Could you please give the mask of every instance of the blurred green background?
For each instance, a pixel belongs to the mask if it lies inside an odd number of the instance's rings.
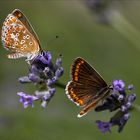
[[[32,0],[28,1],[24,0],[14,1],[0,0],[0,28],[7,15],[16,8],[21,9],[27,17],[31,23],[39,37],[43,50],[50,50],[55,58],[61,53],[63,56],[63,66],[65,70],[65,75],[59,80],[65,84],[70,80],[69,75],[69,68],[75,58],[79,56],[84,58],[95,67],[108,83],[110,83],[115,79],[123,79],[126,84],[134,84],[137,97],[135,104],[138,107],[132,112],[131,117],[121,134],[117,133],[117,127],[112,128],[112,133],[102,134],[98,129],[95,123],[95,120],[100,119],[106,121],[113,115],[107,111],[96,113],[92,111],[86,116],[80,119],[76,117],[80,109],[74,104],[67,99],[64,89],[57,87],[57,92],[46,109],[42,109],[39,103],[35,103],[35,107],[24,109],[20,103],[16,93],[20,91],[24,91],[28,93],[34,93],[35,89],[33,85],[21,85],[18,81],[18,77],[27,75],[28,71],[28,64],[23,60],[25,59],[11,60],[7,59],[6,55],[8,52],[1,45],[0,54],[0,140],[45,140],[43,139],[52,140],[70,140],[74,139],[81,140],[91,140],[89,139],[97,140],[101,139],[108,140],[131,140],[133,139],[138,140],[140,136],[140,127],[139,123],[140,113],[139,103],[140,97],[139,93],[140,93],[140,35],[140,4],[139,0],[124,0],[109,4],[104,10],[107,10],[109,17],[104,17],[109,19],[108,23],[102,23],[98,21],[99,15],[94,10],[89,8],[84,0],[48,0],[44,1],[38,0]],[[60,38],[55,39],[56,34]]]

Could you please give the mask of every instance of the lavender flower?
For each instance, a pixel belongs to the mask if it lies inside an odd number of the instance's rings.
[[[124,90],[125,85],[123,81],[121,80],[114,80],[113,82],[114,90],[120,91],[119,92]]]
[[[98,105],[95,109],[95,111],[100,112],[98,111],[109,110],[111,112],[116,111],[116,114],[108,121],[110,122],[104,122],[99,120],[95,122],[98,124],[99,131],[100,129],[102,133],[111,132],[111,127],[116,126],[118,126],[118,132],[121,132],[126,124],[130,117],[130,113],[129,112],[132,106],[132,104],[135,100],[136,98],[136,94],[132,93],[128,95],[127,94],[127,89],[125,89],[125,83],[121,80],[114,80],[113,83],[113,92],[109,95],[111,96],[107,97],[103,103],[104,104]],[[128,90],[131,91],[133,90],[132,86],[128,86]]]
[[[112,123],[108,122],[105,122],[98,120],[95,122],[98,124],[98,128],[103,132],[101,133],[111,132],[111,129]]]
[[[33,61],[29,62],[30,66],[29,70],[29,74],[26,76],[21,77],[19,78],[19,82],[24,84],[25,83],[32,83],[37,86],[38,86],[38,90],[36,91],[35,91],[34,95],[29,95],[22,92],[17,93],[21,98],[20,97],[20,102],[23,103],[24,108],[26,108],[30,105],[33,106],[33,101],[41,100],[41,105],[42,107],[46,107],[47,103],[50,101],[54,94],[55,94],[56,90],[53,86],[63,74],[63,72],[61,56],[58,57],[55,64],[53,64],[52,60],[52,56],[50,52],[48,50],[47,52],[43,52],[36,57]]]
[[[22,92],[18,92],[17,95],[20,96],[20,102],[23,103],[24,108],[27,108],[30,104],[33,108],[34,104],[33,106],[33,101],[38,100],[38,98],[37,97],[32,95],[28,95]]]

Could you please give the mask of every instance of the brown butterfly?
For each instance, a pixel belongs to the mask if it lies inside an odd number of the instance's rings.
[[[8,15],[3,23],[2,30],[2,41],[4,48],[11,51],[13,53],[8,55],[8,58],[14,59],[22,57],[26,57],[28,59],[26,60],[31,60],[37,56],[41,51],[40,43],[38,38],[32,27],[29,22],[25,16],[19,9],[15,9],[13,12]]]
[[[97,104],[104,99],[109,95],[111,90],[112,90],[112,87],[107,85],[107,84],[96,70],[92,67],[82,58],[77,58],[74,62],[71,68],[71,79],[73,79],[69,82],[68,83],[66,87],[66,93],[69,99],[71,100],[79,106],[83,107],[83,108],[78,115],[78,117],[81,117],[87,114],[87,112],[96,107]]]

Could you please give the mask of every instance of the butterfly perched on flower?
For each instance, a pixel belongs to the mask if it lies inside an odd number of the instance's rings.
[[[16,59],[21,57],[25,57],[28,59],[26,60],[31,60],[35,58],[41,51],[41,49],[38,37],[34,31],[32,27],[29,22],[25,16],[19,9],[15,9],[13,12],[8,15],[3,23],[2,30],[2,41],[4,48],[5,48],[13,53],[8,55],[8,58],[12,59]]]
[[[69,82],[68,83],[65,90],[66,90],[66,93],[69,99],[71,100],[79,106],[83,107],[83,108],[78,115],[78,117],[81,117],[87,114],[87,112],[96,107],[96,106],[99,102],[104,100],[107,96],[109,96],[112,89],[112,86],[108,86],[107,84],[96,70],[87,63],[83,58],[77,58],[71,67],[71,81]]]

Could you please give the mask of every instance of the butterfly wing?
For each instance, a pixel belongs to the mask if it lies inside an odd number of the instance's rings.
[[[38,43],[40,47],[40,42],[38,37],[36,33],[33,28],[29,22],[27,18],[19,9],[16,9],[11,13],[18,18],[25,26],[28,30],[34,37]]]
[[[69,82],[66,87],[66,93],[69,99],[71,100],[78,105],[84,107],[82,111],[81,110],[79,118],[80,117],[84,115],[92,108],[96,106],[96,105],[105,95],[104,93],[108,94],[108,87],[106,83],[96,70],[91,67],[85,60],[81,58],[77,58],[74,62],[74,63],[71,68],[71,77],[72,81]]]
[[[3,24],[2,29],[2,41],[5,48],[13,52],[13,54],[8,55],[8,58],[13,58],[15,59],[21,57],[27,57],[27,59],[33,59],[40,51],[40,45],[37,37],[30,25],[28,21],[21,11],[20,11],[16,9],[12,13],[7,16]]]

